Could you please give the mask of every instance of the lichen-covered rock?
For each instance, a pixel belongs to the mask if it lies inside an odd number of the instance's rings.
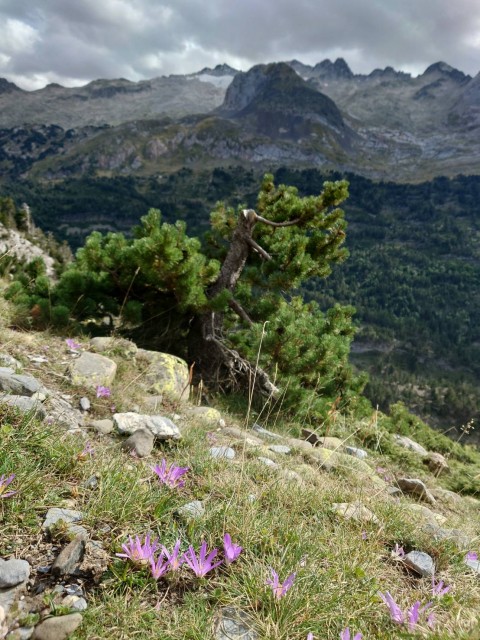
[[[221,414],[218,410],[211,407],[197,406],[194,406],[186,408],[185,413],[187,416],[195,419],[200,421],[205,424],[213,426],[217,426],[221,418]]]
[[[90,340],[91,347],[96,353],[101,353],[105,351],[111,351],[113,350],[123,357],[129,359],[135,357],[138,351],[138,348],[135,343],[127,339],[110,337],[95,337]]]
[[[114,424],[120,434],[131,434],[140,429],[145,429],[151,432],[153,435],[161,440],[170,439],[180,439],[181,435],[178,427],[168,418],[161,416],[143,415],[132,412],[118,413],[113,415]]]
[[[100,385],[107,386],[111,384],[115,378],[117,367],[116,363],[112,360],[101,355],[87,352],[83,352],[80,357],[72,361],[69,368],[69,372],[72,384],[77,386],[79,385],[93,387]]]
[[[141,383],[150,393],[164,396],[177,401],[187,401],[189,394],[189,370],[186,362],[175,356],[159,352],[142,349],[138,349],[136,357],[139,368],[144,369]]]

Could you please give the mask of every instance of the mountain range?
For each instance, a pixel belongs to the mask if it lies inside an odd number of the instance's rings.
[[[234,163],[253,165],[260,169],[281,165],[350,171],[375,179],[415,181],[441,175],[476,174],[480,149],[480,73],[473,78],[441,61],[431,65],[417,78],[388,67],[364,75],[354,74],[342,58],[332,62],[327,59],[313,66],[296,61],[258,65],[243,73],[223,64],[188,75],[176,75],[135,82],[124,79],[96,80],[80,88],[66,88],[53,83],[38,91],[25,91],[0,78],[0,162],[3,178],[59,179],[87,175],[155,175],[187,166],[194,168]]]

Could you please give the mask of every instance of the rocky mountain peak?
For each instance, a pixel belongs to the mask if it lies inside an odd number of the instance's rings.
[[[215,76],[235,75],[240,72],[229,65],[224,63],[225,64],[220,64],[216,65],[213,69],[209,67],[205,67],[201,70],[192,75],[198,76],[196,75],[203,75],[205,74]]]
[[[343,58],[338,58],[332,63],[331,59],[326,59],[319,63],[317,63],[313,69],[313,75],[320,78],[337,80],[335,79],[349,79],[353,77],[353,73],[346,62]]]
[[[446,76],[457,82],[461,83],[472,78],[461,71],[442,61],[439,61],[429,66],[422,75],[423,77],[436,74],[437,75],[442,74],[440,75]]]
[[[18,92],[22,91],[18,86],[4,78],[0,78],[0,94],[6,93],[10,93],[18,91]]]

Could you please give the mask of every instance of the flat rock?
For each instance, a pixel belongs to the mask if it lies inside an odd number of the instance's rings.
[[[260,425],[258,423],[254,423],[252,427],[252,430],[260,437],[264,439],[270,439],[283,440],[282,436],[278,434],[265,429]]]
[[[95,387],[98,386],[109,386],[115,378],[117,367],[116,363],[110,359],[98,354],[87,352],[83,352],[77,359],[73,360],[69,367],[69,373],[72,385],[79,386]]]
[[[54,525],[61,521],[65,523],[70,534],[87,538],[89,533],[81,526],[76,523],[83,521],[83,515],[80,511],[64,508],[59,508],[55,507],[48,510],[45,520],[42,525],[42,529],[47,531]]]
[[[365,450],[351,446],[345,446],[344,449],[347,454],[358,458],[363,460],[364,459],[368,457],[368,453]]]
[[[40,391],[44,386],[32,376],[20,374],[16,374],[11,368],[0,368],[0,390],[6,392],[21,396],[31,396],[36,392]]]
[[[202,502],[198,500],[193,501],[185,504],[178,508],[177,511],[178,515],[186,519],[197,519],[202,517],[205,513],[205,508]]]
[[[144,415],[131,412],[125,413],[117,413],[113,415],[114,425],[120,434],[131,434],[140,429],[145,429],[151,432],[157,438],[161,440],[172,439],[177,440],[181,438],[181,434],[179,429],[176,424],[166,417],[155,415]]]
[[[432,577],[435,572],[435,565],[433,560],[427,553],[420,551],[411,551],[402,558],[402,562],[409,568],[423,577]]]
[[[348,520],[354,520],[360,522],[372,522],[378,525],[379,521],[378,518],[366,507],[360,501],[356,501],[352,503],[333,503],[332,508],[334,512]]]
[[[266,466],[275,467],[279,466],[278,464],[269,458],[261,456],[258,456],[257,459],[258,460],[263,464]]]
[[[33,640],[64,640],[70,636],[80,625],[82,622],[82,615],[79,613],[73,613],[68,615],[51,617],[46,619],[36,626],[33,636],[32,635]]]
[[[138,351],[138,349],[135,343],[129,340],[123,338],[105,337],[95,337],[90,339],[90,345],[93,351],[100,353],[107,351],[114,351],[122,357],[129,359],[135,357]]]
[[[23,414],[30,414],[30,413],[40,420],[45,418],[46,412],[42,403],[35,399],[25,396],[11,395],[7,395],[0,398],[0,402],[16,408]]]
[[[74,571],[76,566],[82,559],[85,551],[85,541],[81,536],[77,536],[65,547],[64,547],[53,563],[51,571],[54,576],[70,575]]]
[[[184,360],[172,355],[154,351],[142,349],[138,349],[136,356],[136,360],[139,368],[143,370],[141,385],[151,393],[161,395],[175,401],[187,401],[189,396],[189,387],[190,381],[188,365]]]
[[[409,450],[414,452],[423,457],[428,455],[428,451],[421,445],[413,440],[405,436],[397,434],[394,434],[394,439],[397,444]]]
[[[126,451],[134,451],[137,456],[141,458],[149,455],[154,447],[154,436],[152,432],[147,429],[138,429],[122,443],[122,449]]]
[[[274,453],[283,455],[287,455],[291,453],[291,448],[287,446],[283,445],[279,445],[273,444],[268,447],[270,451],[274,452]]]
[[[101,419],[99,420],[94,420],[89,422],[87,426],[94,428],[97,432],[101,434],[106,435],[112,432],[114,428],[114,424],[113,420],[109,419]]]
[[[253,624],[248,615],[241,610],[231,607],[224,607],[216,615],[214,621],[214,636],[215,640],[258,640],[258,635],[253,629]]]
[[[4,560],[0,559],[0,588],[5,589],[15,587],[28,579],[30,572],[30,566],[27,561],[20,559],[16,559]]]
[[[219,423],[222,418],[221,413],[217,410],[211,407],[199,406],[193,406],[185,409],[184,413],[189,417],[199,421],[207,425],[210,425],[216,427]]]
[[[437,502],[431,492],[427,489],[426,485],[420,480],[415,478],[398,478],[396,481],[397,486],[405,493],[419,498],[433,505]]]
[[[231,447],[225,446],[216,446],[209,449],[211,457],[218,459],[226,459],[231,460],[235,458],[235,451]]]

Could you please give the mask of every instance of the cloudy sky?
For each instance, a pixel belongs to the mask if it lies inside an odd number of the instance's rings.
[[[355,73],[367,73],[377,67],[391,66],[418,75],[431,63],[442,60],[473,76],[480,71],[480,0],[325,0],[0,0],[0,75],[26,89],[38,89],[53,81],[66,86],[82,85],[93,79],[123,77],[136,80],[174,73],[187,73],[224,62],[241,69],[247,69],[254,64],[296,58],[311,65],[326,58],[344,57]]]

